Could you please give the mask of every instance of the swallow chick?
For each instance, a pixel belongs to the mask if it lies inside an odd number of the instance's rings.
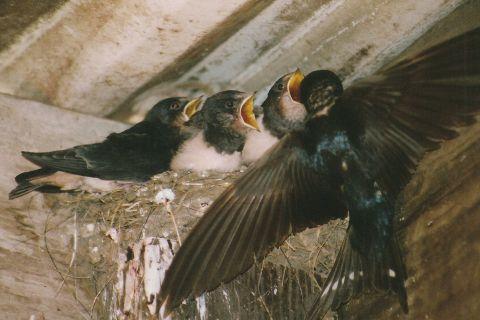
[[[246,139],[246,135],[250,131],[259,129],[254,113],[254,96],[240,91],[229,90],[217,93],[206,100],[201,111],[191,120],[201,125],[202,129],[195,137],[184,142],[181,146],[177,155],[173,158],[171,166],[172,170],[183,170],[204,171],[208,170],[223,171],[232,171],[238,169],[241,164],[241,152],[244,146]]]
[[[275,247],[280,245],[291,235],[307,228],[321,225],[332,219],[349,217],[349,227],[333,268],[323,286],[323,290],[310,310],[309,319],[320,319],[330,309],[335,310],[366,290],[396,293],[403,310],[408,311],[405,283],[406,273],[394,230],[395,205],[400,194],[412,177],[418,164],[426,153],[439,147],[443,141],[455,138],[458,134],[457,129],[474,123],[480,110],[480,27],[467,33],[440,44],[382,70],[372,76],[356,82],[344,91],[340,80],[333,72],[325,70],[314,71],[301,80],[300,99],[308,111],[308,119],[304,126],[287,134],[214,201],[190,233],[174,257],[161,286],[160,299],[166,314],[188,297],[200,295],[230,281],[250,268],[255,261],[259,262]]]
[[[248,164],[257,160],[270,148],[286,134],[303,126],[307,113],[305,107],[300,101],[300,84],[304,77],[299,68],[296,71],[285,75],[278,79],[269,90],[267,98],[262,104],[261,108],[264,113],[258,117],[260,131],[249,131],[242,153],[242,159],[244,163]]]
[[[74,191],[81,189],[89,191],[99,190],[104,191],[111,189],[112,185],[111,181],[126,181],[141,182],[146,181],[152,176],[169,169],[171,160],[178,150],[182,142],[188,139],[198,130],[186,126],[187,121],[196,113],[202,101],[201,97],[193,100],[177,97],[165,99],[159,102],[148,112],[143,121],[120,133],[112,133],[103,142],[76,146],[69,149],[46,152],[21,152],[24,157],[41,168],[19,174],[15,179],[18,186],[10,192],[9,198],[13,199],[35,191],[47,193]]]

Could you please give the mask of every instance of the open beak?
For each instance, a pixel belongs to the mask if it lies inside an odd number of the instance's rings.
[[[251,95],[243,101],[241,106],[240,108],[239,115],[244,125],[248,127],[252,128],[258,131],[260,131],[260,129],[255,117],[254,112],[254,95]]]
[[[300,102],[300,86],[304,78],[304,76],[300,70],[301,69],[297,69],[292,75],[289,80],[287,85],[289,94],[293,101]]]
[[[201,96],[188,102],[185,106],[183,110],[183,114],[187,122],[198,110],[199,112],[199,106],[201,105],[203,96]]]

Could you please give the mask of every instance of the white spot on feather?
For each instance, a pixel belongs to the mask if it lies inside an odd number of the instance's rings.
[[[394,270],[390,269],[389,268],[388,273],[389,277],[395,278],[396,276],[396,274]]]
[[[198,133],[195,137],[184,142],[177,153],[173,158],[170,166],[172,170],[191,170],[199,172],[207,170],[212,170],[226,172],[235,170],[239,168],[241,163],[241,156],[240,152],[235,152],[231,154],[224,153],[220,153],[212,146],[211,146],[205,141],[203,131]]]
[[[242,162],[248,164],[257,160],[269,149],[276,143],[279,139],[272,135],[265,127],[263,123],[263,114],[256,120],[259,125],[260,131],[254,131],[252,130],[247,133],[246,140],[244,147],[242,151]]]
[[[332,289],[332,290],[336,290],[338,287],[338,281],[337,281],[333,284]]]
[[[322,292],[322,296],[324,296],[328,293],[330,288],[330,284],[328,284],[326,288],[325,287],[323,294]]]

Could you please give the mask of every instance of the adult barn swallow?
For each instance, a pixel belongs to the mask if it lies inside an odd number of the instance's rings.
[[[152,176],[169,169],[171,159],[176,153],[181,143],[193,135],[192,129],[184,125],[196,112],[202,101],[201,97],[190,101],[189,99],[176,97],[162,100],[155,105],[147,114],[143,121],[120,133],[112,133],[103,142],[76,146],[69,149],[38,153],[32,152],[21,152],[24,157],[40,167],[40,169],[22,173],[15,178],[18,186],[10,192],[9,198],[14,199],[35,190],[42,192],[56,192],[76,190],[85,182],[98,185],[98,183],[80,178],[79,176],[97,178],[105,180],[146,181]]]
[[[213,95],[206,100],[201,110],[191,121],[196,123],[196,126],[200,126],[204,129],[196,134],[192,139],[186,140],[172,160],[171,167],[174,170],[187,169],[197,171],[211,170],[220,171],[231,171],[239,168],[241,164],[241,154],[246,138],[247,133],[253,129],[258,130],[259,127],[254,114],[254,96],[240,91],[228,90]]]
[[[285,75],[278,79],[269,90],[267,98],[262,104],[263,115],[259,116],[258,120],[260,131],[252,131],[248,133],[245,145],[242,151],[242,159],[244,163],[250,163],[259,159],[263,154],[286,134],[303,126],[307,113],[305,107],[300,101],[300,84],[304,76],[298,68],[296,71]]]
[[[321,293],[310,312],[310,319],[322,318],[328,309],[336,309],[368,288],[393,292],[398,295],[402,307],[407,312],[407,299],[404,283],[406,276],[401,254],[399,250],[393,228],[394,206],[400,193],[411,179],[418,164],[427,152],[438,148],[441,142],[457,136],[456,128],[473,124],[480,108],[480,27],[453,39],[435,46],[410,59],[404,60],[354,84],[343,92],[341,80],[331,71],[315,71],[305,77],[300,86],[301,100],[309,112],[309,119],[303,128],[287,134],[266,154],[249,168],[244,175],[226,189],[212,204],[190,233],[174,257],[161,288],[160,299],[166,314],[190,295],[197,296],[233,279],[250,268],[254,261],[261,261],[275,246],[279,246],[290,234],[323,224],[334,218],[350,217],[346,237]]]

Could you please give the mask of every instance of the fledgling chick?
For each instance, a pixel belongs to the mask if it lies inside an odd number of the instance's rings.
[[[304,105],[300,101],[300,84],[304,76],[298,68],[296,71],[285,75],[278,79],[269,90],[267,98],[262,104],[263,114],[258,117],[258,121],[260,130],[249,132],[242,152],[242,160],[246,165],[258,159],[280,139],[286,134],[294,130],[299,129],[304,125],[307,112]]]
[[[202,101],[201,97],[193,100],[189,100],[185,98],[174,97],[165,99],[157,103],[147,114],[143,121],[120,133],[112,133],[103,142],[76,146],[69,149],[47,152],[21,152],[24,157],[41,168],[20,174],[15,179],[18,186],[10,192],[9,198],[13,199],[34,191],[50,193],[81,190],[94,191],[98,190],[105,191],[110,189],[113,185],[110,181],[128,181],[141,182],[146,181],[152,176],[169,169],[171,160],[176,153],[181,143],[191,137],[198,129],[186,127],[186,123],[196,112]]]
[[[206,100],[201,110],[191,121],[197,123],[203,126],[203,130],[190,140],[185,141],[172,161],[171,168],[175,170],[185,169],[197,171],[215,170],[216,171],[232,171],[238,169],[241,164],[241,152],[244,146],[246,140],[246,136],[249,131],[258,130],[258,125],[254,113],[254,96],[246,93],[232,90],[228,90],[213,95]]]
[[[287,134],[214,201],[190,233],[174,257],[161,288],[160,303],[167,314],[189,296],[197,296],[235,278],[263,259],[273,248],[282,244],[291,234],[326,223],[332,219],[349,217],[349,226],[344,241],[321,293],[310,311],[309,319],[320,319],[330,309],[337,309],[354,297],[369,289],[397,294],[403,310],[408,311],[405,283],[406,275],[393,224],[397,199],[414,174],[416,168],[427,152],[438,148],[443,141],[455,138],[458,134],[457,129],[474,123],[480,112],[480,27],[472,31],[426,50],[413,58],[404,60],[365,79],[357,81],[344,91],[340,79],[331,71],[321,70],[310,73],[301,81],[300,100],[309,112],[308,119],[303,128]]]

